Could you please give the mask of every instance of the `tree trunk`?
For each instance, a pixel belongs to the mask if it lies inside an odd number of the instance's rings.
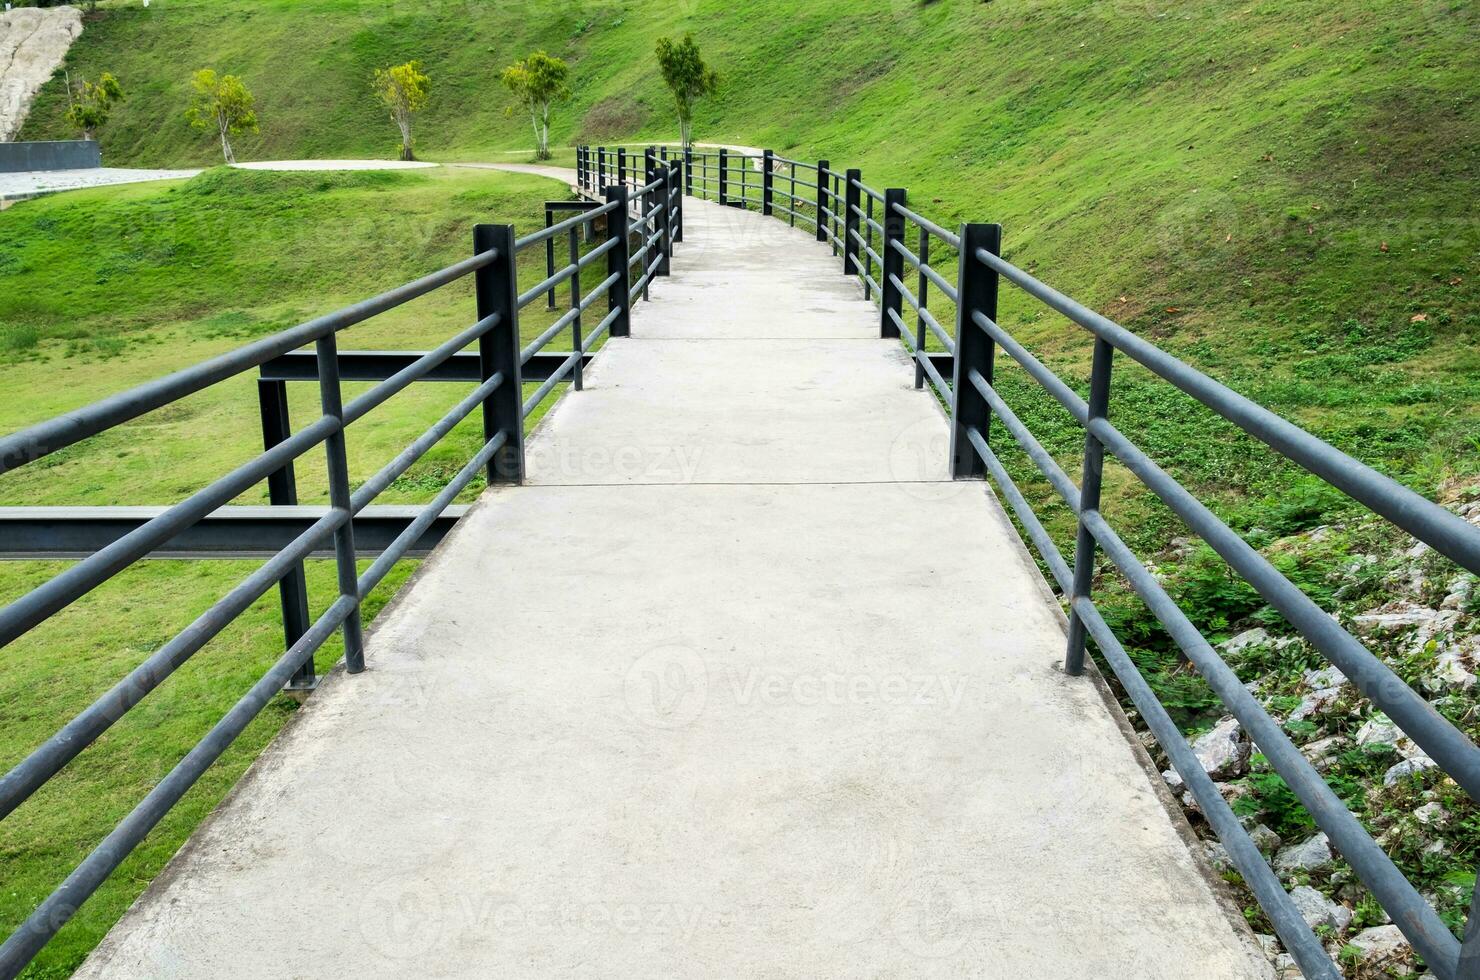
[[[531,104],[531,116],[532,126],[536,143],[536,157],[539,158],[540,148],[540,135],[539,122],[537,108]]]
[[[223,129],[220,134],[222,150],[226,164],[230,165],[236,163],[233,150],[229,140],[227,132]]]
[[[540,134],[539,135],[539,159],[544,160],[550,159],[550,154],[548,146],[548,127],[549,109],[548,102],[542,106]]]
[[[409,116],[399,116],[397,121],[402,137],[401,161],[411,161],[415,159],[413,149],[412,128]]]

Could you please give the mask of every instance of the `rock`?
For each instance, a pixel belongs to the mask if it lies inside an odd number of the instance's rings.
[[[1417,808],[1413,811],[1414,818],[1421,824],[1427,826],[1441,824],[1448,819],[1448,811],[1438,802],[1432,801]]]
[[[1440,609],[1451,610],[1462,610],[1474,587],[1474,579],[1469,576],[1461,575],[1450,580],[1446,587],[1446,594],[1440,605]]]
[[[1395,925],[1382,925],[1361,930],[1349,939],[1347,945],[1357,950],[1357,976],[1362,977],[1377,977],[1389,974],[1402,976],[1413,974],[1413,949]]]
[[[34,96],[62,65],[72,43],[83,31],[82,11],[72,6],[59,6],[44,9],[32,7],[19,8],[0,13],[0,65],[6,66],[0,72],[0,141],[10,141],[20,130]]]
[[[1403,736],[1401,730],[1382,713],[1372,715],[1356,734],[1356,742],[1358,746],[1378,745],[1376,744],[1395,745]]]
[[[1335,666],[1330,666],[1317,670],[1307,670],[1304,675],[1304,682],[1309,690],[1318,691],[1339,687],[1347,682],[1346,676]]]
[[[1467,691],[1477,684],[1477,674],[1480,670],[1480,636],[1472,635],[1443,645],[1437,656],[1435,672],[1432,679],[1436,682],[1436,688],[1457,687]]]
[[[1282,948],[1278,939],[1274,935],[1256,933],[1255,938],[1264,954],[1268,959],[1272,962],[1281,954]]]
[[[1257,848],[1266,855],[1272,854],[1278,850],[1283,842],[1281,837],[1267,826],[1261,823],[1248,833]]]
[[[1437,767],[1433,760],[1424,755],[1420,755],[1400,762],[1388,769],[1383,778],[1383,786],[1392,787],[1403,781],[1421,777],[1428,770]]]
[[[1314,930],[1323,927],[1337,933],[1343,932],[1352,920],[1352,912],[1344,906],[1331,901],[1315,889],[1308,886],[1298,886],[1290,890],[1291,900],[1306,922]]]
[[[1204,841],[1203,846],[1206,858],[1215,871],[1222,873],[1235,870],[1229,854],[1223,844],[1218,841]]]
[[[1246,767],[1250,752],[1250,744],[1243,736],[1241,726],[1236,719],[1225,717],[1213,729],[1196,739],[1192,744],[1192,750],[1205,771],[1214,779],[1228,779],[1242,774]]]
[[[1286,724],[1308,720],[1309,718],[1326,713],[1334,706],[1342,692],[1340,687],[1331,687],[1306,695],[1286,719]]]
[[[1250,647],[1268,644],[1271,638],[1267,630],[1261,627],[1257,627],[1245,631],[1219,644],[1218,648],[1226,654],[1237,654]]]
[[[1347,746],[1348,740],[1341,736],[1332,736],[1313,741],[1302,747],[1301,751],[1318,771],[1328,767]]]
[[[1356,734],[1356,742],[1358,746],[1391,746],[1405,759],[1427,758],[1426,753],[1409,738],[1389,719],[1383,713],[1374,713]]]
[[[1304,975],[1291,955],[1287,953],[1281,953],[1275,959],[1274,964],[1276,980],[1305,980]]]
[[[1402,600],[1388,603],[1372,611],[1351,617],[1353,624],[1359,629],[1369,632],[1393,632],[1411,627],[1425,626],[1446,615],[1443,612]]]
[[[1298,871],[1313,871],[1327,868],[1333,863],[1334,857],[1326,834],[1319,833],[1298,844],[1279,850],[1274,862],[1276,870],[1284,874]]]
[[[1170,768],[1162,772],[1162,776],[1168,787],[1174,793],[1180,794],[1186,790],[1186,786],[1180,775],[1173,769]]]

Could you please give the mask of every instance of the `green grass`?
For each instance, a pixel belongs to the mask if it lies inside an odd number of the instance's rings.
[[[0,214],[0,328],[8,341],[0,355],[0,386],[25,395],[0,402],[0,432],[15,430],[434,270],[468,255],[476,221],[513,221],[522,232],[543,223],[543,200],[564,195],[549,180],[476,170],[444,169],[417,173],[285,174],[211,170],[190,181],[62,194],[23,203]],[[7,887],[0,894],[0,930],[8,934],[226,711],[283,651],[276,592],[270,592],[0,826]],[[0,681],[0,768],[8,769],[249,573],[254,562],[147,561],[138,564],[9,646]],[[0,504],[161,504],[175,502],[261,451],[254,375],[242,375],[11,473],[0,484]],[[69,974],[292,713],[292,701],[276,699],[35,962],[28,977]],[[376,471],[468,391],[468,385],[414,384],[349,431],[350,477],[357,483]],[[470,279],[341,333],[340,348],[428,349],[475,320]],[[431,450],[378,499],[385,503],[429,501],[476,449],[481,433],[476,415]],[[0,601],[10,601],[63,570],[58,562],[0,562]],[[310,451],[296,466],[302,500],[323,502],[327,495],[322,453]],[[308,563],[309,594],[317,615],[337,592],[331,561]],[[316,385],[290,385],[291,410],[299,425],[319,415]],[[371,618],[415,567],[408,561],[393,571],[366,603]],[[526,310],[521,333],[529,340],[551,319],[538,301]],[[522,282],[543,276],[543,251],[533,248],[521,258]],[[316,656],[320,672],[330,669],[342,652],[336,639]],[[265,484],[243,495],[238,503],[267,503]],[[479,477],[460,499],[471,500],[483,485]],[[370,387],[351,383],[347,397]]]
[[[676,126],[650,54],[657,36],[691,29],[724,78],[724,91],[698,111],[696,139],[773,147],[784,155],[861,168],[870,185],[907,187],[912,206],[944,222],[1001,221],[1009,259],[1349,452],[1426,493],[1476,470],[1480,435],[1480,222],[1480,66],[1473,57],[1478,8],[1461,0],[1405,0],[1134,3],[1086,0],[673,2],[487,3],[467,0],[158,0],[147,12],[132,0],[109,0],[67,59],[73,72],[114,71],[130,94],[101,135],[108,163],[158,166],[214,163],[215,144],[182,121],[190,70],[208,65],[243,75],[257,95],[263,133],[237,142],[241,158],[391,155],[397,131],[367,97],[373,67],[418,57],[433,77],[433,105],[418,125],[418,151],[432,160],[514,159],[529,130],[496,83],[498,68],[540,46],[573,62],[573,100],[556,112],[554,144],[673,139]],[[261,177],[210,172],[191,184],[79,193],[28,203],[0,216],[0,383],[27,396],[0,404],[0,430],[38,420],[464,255],[474,219],[533,221],[544,184],[475,174]],[[1288,534],[1328,521],[1349,507],[1223,421],[1121,357],[1111,409],[1115,422],[1244,534]],[[198,397],[0,482],[0,503],[167,502],[245,456],[258,438],[246,382]],[[1205,722],[1213,704],[1122,584],[1105,575],[1107,613],[1135,642],[1135,655],[1189,728]],[[1090,346],[1084,333],[1008,288],[999,320],[1079,390],[1086,390]],[[1174,593],[1215,636],[1266,613],[1205,554],[1172,572]],[[194,821],[187,813],[151,846],[155,863],[129,867],[46,955],[44,970],[65,973]],[[52,713],[4,729],[12,759],[128,661],[77,670],[73,626],[38,640],[48,681],[80,690]],[[1133,546],[1149,558],[1185,528],[1120,467],[1109,467],[1104,510]],[[444,337],[471,309],[468,295],[454,290],[355,330],[356,346],[413,347]],[[1024,374],[1004,364],[998,381],[1006,399],[1072,474],[1083,434]],[[205,581],[158,606],[91,620],[105,649],[138,655],[220,583]],[[351,445],[361,478],[450,401],[450,393],[416,389]],[[10,922],[117,813],[116,806],[60,837],[4,908]],[[1003,452],[1063,546],[1072,540],[1070,519],[1023,457]],[[397,488],[401,499],[424,499],[473,436],[463,430]],[[276,724],[266,717],[199,794],[203,813]],[[23,137],[66,137],[59,80],[39,97]],[[232,640],[266,659],[276,644],[270,602]],[[113,769],[119,804],[148,779],[132,772],[121,731]],[[200,699],[233,697],[243,674],[199,680]],[[189,738],[143,739],[139,754],[169,757]],[[33,688],[0,673],[10,703],[34,704]],[[7,596],[41,572],[0,565]],[[146,566],[133,573],[142,586],[186,566]],[[294,387],[296,417],[309,418],[313,393]],[[318,469],[304,465],[305,494],[323,494]],[[6,859],[41,846],[5,836]]]

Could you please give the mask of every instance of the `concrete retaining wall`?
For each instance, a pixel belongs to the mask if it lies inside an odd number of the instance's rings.
[[[95,141],[72,140],[68,141],[35,141],[8,143],[0,142],[0,173],[81,169],[101,167],[100,145]]]

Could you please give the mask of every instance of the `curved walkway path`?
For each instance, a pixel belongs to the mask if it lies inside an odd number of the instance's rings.
[[[487,491],[374,626],[366,674],[331,676],[80,971],[78,977],[928,977],[1245,978],[1270,972],[1166,808],[1163,790],[1098,679],[1062,674],[1063,618],[996,500],[982,485],[945,479],[946,424],[896,342],[877,340],[876,316],[821,244],[773,219],[689,199],[673,277],[656,281],[627,338],[615,339],[530,439],[528,484]]]

